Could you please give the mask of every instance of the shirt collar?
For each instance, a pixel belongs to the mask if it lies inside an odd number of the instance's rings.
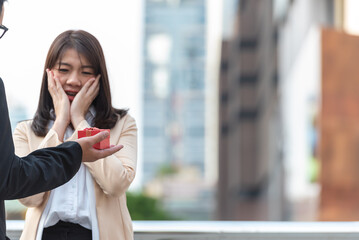
[[[85,118],[92,127],[94,125],[93,121],[96,115],[96,111],[94,106],[92,105],[91,105],[88,112],[87,113],[85,117]],[[50,113],[51,118],[55,119],[56,117],[54,109],[52,109],[51,108]]]

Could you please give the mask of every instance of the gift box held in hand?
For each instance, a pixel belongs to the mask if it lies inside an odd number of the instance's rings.
[[[110,134],[110,130],[108,129],[101,129],[97,128],[93,127],[95,128],[86,128],[83,130],[79,130],[78,133],[78,137],[79,139],[85,137],[96,135],[98,133],[104,131],[108,131]],[[108,135],[108,137],[100,142],[99,142],[92,146],[96,149],[105,149],[110,147],[110,135]]]

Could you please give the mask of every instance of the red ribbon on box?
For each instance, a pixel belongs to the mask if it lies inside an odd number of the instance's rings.
[[[101,129],[93,127],[94,128],[86,128],[83,130],[79,130],[78,132],[78,136],[79,140],[81,138],[95,135],[100,132],[104,131],[108,131],[110,134],[110,129]],[[110,135],[109,133],[108,137],[100,142],[99,142],[92,146],[96,149],[105,149],[110,147]]]

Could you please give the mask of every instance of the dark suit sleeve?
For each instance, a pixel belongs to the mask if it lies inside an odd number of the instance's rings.
[[[69,181],[76,173],[80,167],[82,156],[81,146],[75,142],[67,142],[56,147],[43,149],[35,151],[25,157],[21,158],[15,155],[10,122],[9,119],[5,92],[3,83],[0,77],[0,199],[5,200],[21,198],[41,192],[48,191]]]

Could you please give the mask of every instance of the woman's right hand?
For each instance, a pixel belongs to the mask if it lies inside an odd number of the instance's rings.
[[[53,71],[46,69],[48,80],[48,89],[52,98],[56,117],[54,124],[52,128],[54,130],[57,132],[60,141],[63,141],[64,136],[66,129],[69,124],[71,119],[70,116],[70,102],[58,78],[54,75]]]

